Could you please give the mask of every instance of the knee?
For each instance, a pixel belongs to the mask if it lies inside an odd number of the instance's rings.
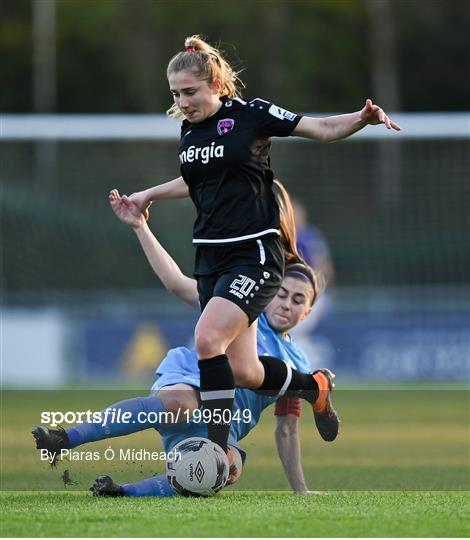
[[[191,414],[199,407],[199,401],[193,396],[191,392],[177,391],[161,391],[159,395],[164,407],[165,412],[177,415],[182,411],[186,411]],[[177,419],[170,418],[169,423],[174,423]],[[182,414],[180,421],[185,417]]]
[[[165,412],[169,412],[174,413],[178,412],[178,410],[187,410],[189,407],[189,405],[185,399],[180,396],[177,396],[169,393],[166,395],[162,395],[160,398],[163,404]]]
[[[199,358],[210,358],[225,353],[225,345],[221,337],[217,332],[206,329],[202,331],[196,328],[195,337],[195,345]]]

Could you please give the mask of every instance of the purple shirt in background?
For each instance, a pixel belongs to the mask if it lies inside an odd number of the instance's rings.
[[[301,230],[297,230],[297,247],[301,255],[309,265],[314,268],[318,265],[322,265],[324,261],[330,259],[329,250],[324,235],[319,229],[312,225],[307,225]]]

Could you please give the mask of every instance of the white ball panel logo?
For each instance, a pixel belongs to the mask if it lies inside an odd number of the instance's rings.
[[[281,120],[288,119],[286,120],[292,121],[296,118],[296,114],[286,110],[273,104],[272,104],[269,109],[269,113],[273,116]]]

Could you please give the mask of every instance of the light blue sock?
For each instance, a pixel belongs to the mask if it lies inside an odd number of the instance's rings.
[[[135,497],[144,496],[166,497],[175,496],[176,492],[171,488],[166,475],[160,475],[144,480],[140,482],[125,484],[122,486],[126,495]]]
[[[69,440],[70,448],[89,442],[126,435],[150,428],[159,429],[160,423],[154,421],[160,418],[159,414],[165,410],[161,399],[155,396],[148,397],[139,397],[133,398],[119,402],[106,408],[113,412],[114,408],[114,419],[109,415],[106,424],[102,426],[102,420],[96,423],[92,422],[87,422],[76,425],[66,431]],[[122,415],[125,413],[132,413],[127,415],[126,422],[122,421]],[[153,418],[146,420],[148,413],[152,413]],[[139,413],[145,413],[138,417]]]

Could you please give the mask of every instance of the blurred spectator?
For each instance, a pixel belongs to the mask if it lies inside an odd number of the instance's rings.
[[[309,357],[312,368],[317,369],[326,362],[332,362],[334,355],[330,342],[320,336],[313,337],[313,331],[324,318],[330,313],[333,303],[332,287],[335,275],[333,263],[327,242],[322,232],[308,221],[306,207],[298,200],[292,199],[297,232],[297,247],[300,254],[310,266],[314,269],[323,285],[323,293],[317,301],[308,317],[298,325],[291,333],[300,346],[304,349]]]
[[[329,248],[323,234],[318,228],[313,225],[308,223],[306,210],[304,205],[297,200],[292,199],[295,216],[295,221],[297,233],[297,247],[304,260],[321,276],[324,281],[326,286],[331,286],[334,280],[334,270]]]

